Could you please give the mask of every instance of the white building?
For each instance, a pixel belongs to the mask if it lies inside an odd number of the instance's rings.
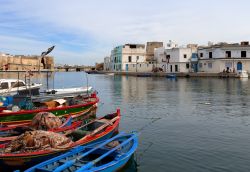
[[[111,67],[111,63],[109,62],[111,62],[111,58],[109,57],[105,57],[104,60],[104,70],[106,71],[110,71]]]
[[[153,67],[150,68],[148,63],[146,62],[145,55],[145,45],[143,44],[127,44],[120,46],[116,47],[111,51],[110,64],[110,70],[113,71],[118,71],[145,72],[149,70],[149,68],[151,72],[152,68]]]
[[[234,72],[237,70],[246,70],[250,73],[250,47],[249,42],[241,42],[241,44],[235,43],[236,44],[221,43],[213,45],[203,46],[199,47],[198,50],[198,56],[199,60],[198,65],[198,71],[201,72],[206,72],[217,73],[225,71],[230,72]]]
[[[155,49],[155,56],[157,59],[157,67],[158,67],[162,68],[164,72],[175,72],[173,73],[180,72],[181,72],[185,73],[193,71],[191,69],[191,59],[193,54],[197,52],[197,48],[196,50],[197,45],[191,44],[190,44],[186,46],[188,47],[175,47],[174,45],[174,48],[168,47],[167,49],[161,48],[159,48]]]

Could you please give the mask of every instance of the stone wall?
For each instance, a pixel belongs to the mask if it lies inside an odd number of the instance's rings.
[[[41,57],[39,56],[18,56],[4,55],[0,55],[0,70],[9,71],[7,70],[16,71],[25,71],[30,70],[34,71],[43,70],[43,65],[41,62]],[[44,59],[45,63],[45,69],[52,70],[53,72],[54,68],[54,58],[50,56],[46,56]]]

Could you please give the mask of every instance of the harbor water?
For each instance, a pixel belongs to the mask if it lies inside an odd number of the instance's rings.
[[[91,86],[98,91],[98,95],[100,99],[98,111],[98,116],[113,112],[120,107],[122,117],[120,125],[120,131],[139,131],[139,146],[134,158],[136,160],[137,166],[133,162],[122,171],[131,171],[178,172],[182,171],[189,172],[237,172],[250,172],[250,96],[250,80],[209,78],[185,78],[169,79],[162,77],[157,78],[149,77],[118,76],[102,75],[89,75],[83,72],[57,72],[59,73],[48,74],[48,80],[46,73],[42,74],[35,74],[31,79],[35,82],[43,82],[43,88],[64,88],[82,86]],[[17,78],[17,73],[1,73],[1,78]],[[24,74],[19,75],[22,78]]]

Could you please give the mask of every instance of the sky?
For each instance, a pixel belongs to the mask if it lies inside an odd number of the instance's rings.
[[[144,44],[148,41],[160,41],[167,43],[170,39],[176,42],[180,45],[184,45],[190,43],[196,43],[202,45],[206,45],[208,41],[215,42],[237,42],[250,40],[250,0],[141,0],[0,0],[0,52],[12,54],[35,55],[39,55],[53,45],[57,46],[50,54],[55,57],[55,64],[64,64],[93,65],[97,62],[102,62],[104,57],[110,55],[112,49],[117,46],[128,43],[140,43]]]

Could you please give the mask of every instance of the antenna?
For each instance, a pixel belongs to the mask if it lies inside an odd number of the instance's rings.
[[[85,71],[86,76],[87,88],[87,95],[89,98],[88,89],[88,75]]]

